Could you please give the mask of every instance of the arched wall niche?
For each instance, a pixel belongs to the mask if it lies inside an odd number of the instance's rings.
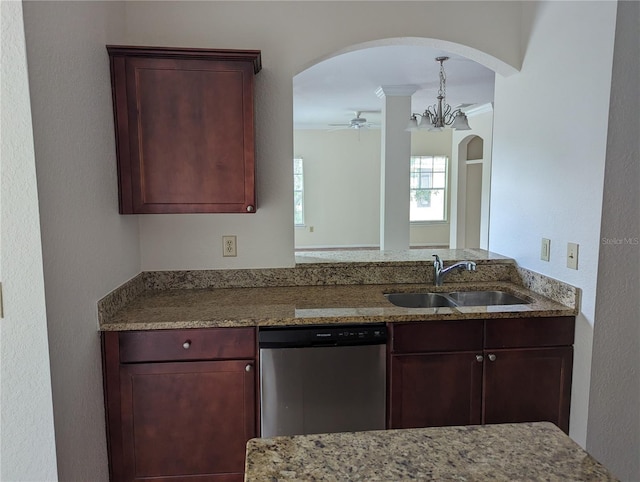
[[[452,198],[450,212],[450,248],[454,249],[471,248],[488,248],[491,157],[491,132],[489,128],[485,133],[471,133],[454,140],[454,145],[452,155],[451,190]]]

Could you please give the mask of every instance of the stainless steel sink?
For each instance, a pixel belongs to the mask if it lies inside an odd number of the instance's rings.
[[[446,294],[457,306],[477,306],[500,305],[529,304],[530,302],[524,299],[503,291],[459,291]]]
[[[496,290],[489,291],[460,291],[445,293],[390,293],[385,295],[389,302],[396,306],[408,308],[422,308],[470,306],[508,305],[521,304],[529,304],[530,301],[507,292]]]
[[[413,308],[451,307],[456,307],[455,303],[449,299],[447,297],[437,293],[393,293],[389,294],[385,294],[388,300],[393,304],[400,307]]]

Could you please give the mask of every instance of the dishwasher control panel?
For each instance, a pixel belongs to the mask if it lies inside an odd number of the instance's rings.
[[[387,330],[385,324],[370,324],[366,325],[322,325],[279,327],[265,327],[259,329],[259,348],[267,348],[309,347],[318,346],[338,346],[384,344],[387,340]]]

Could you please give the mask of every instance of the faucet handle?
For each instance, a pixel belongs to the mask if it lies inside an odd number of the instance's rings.
[[[442,266],[442,263],[440,257],[436,254],[431,255],[435,258],[434,263],[434,265],[438,265]]]

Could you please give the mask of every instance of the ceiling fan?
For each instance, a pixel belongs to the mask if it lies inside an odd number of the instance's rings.
[[[369,122],[368,122],[366,118],[360,116],[365,111],[354,111],[355,117],[351,119],[349,123],[337,124],[329,124],[329,126],[338,129],[342,128],[345,129],[356,129],[356,130],[365,128],[369,128],[375,125]]]

